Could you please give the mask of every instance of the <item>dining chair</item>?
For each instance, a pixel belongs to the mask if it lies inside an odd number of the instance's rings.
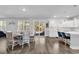
[[[65,36],[68,44],[70,45],[70,34],[69,33],[65,33]]]
[[[15,46],[18,45],[20,40],[14,39],[14,34],[12,32],[8,32],[7,31],[6,36],[8,43],[8,47],[12,46],[11,47],[13,48],[11,48],[13,52]]]
[[[67,44],[70,45],[70,34],[62,32],[63,38],[64,38],[65,46],[67,46]]]
[[[23,45],[27,43],[30,48],[30,33],[28,32],[23,32],[22,43],[22,48],[25,46]]]

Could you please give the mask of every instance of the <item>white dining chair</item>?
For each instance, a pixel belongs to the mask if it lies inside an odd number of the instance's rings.
[[[9,46],[13,47],[11,48],[13,52],[15,46],[18,44],[19,44],[20,40],[16,40],[15,41],[14,36],[12,32],[8,32],[7,31],[6,36],[8,42],[7,46],[8,44],[8,48]]]
[[[27,43],[30,48],[30,36],[29,32],[23,32],[23,36],[22,43],[22,48],[25,46],[23,45]]]

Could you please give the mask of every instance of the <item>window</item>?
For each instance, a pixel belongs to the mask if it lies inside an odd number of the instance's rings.
[[[6,21],[2,21],[1,19],[0,24],[0,30],[5,31],[6,29]]]
[[[23,31],[30,30],[30,22],[25,20],[21,20],[19,21],[18,22],[18,30],[16,31],[22,32]]]

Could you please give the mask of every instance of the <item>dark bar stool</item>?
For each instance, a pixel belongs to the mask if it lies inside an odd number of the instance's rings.
[[[60,38],[62,38],[62,36],[61,32],[58,32],[59,39]]]
[[[65,37],[67,41],[67,42],[70,46],[70,34],[69,33],[65,33]]]

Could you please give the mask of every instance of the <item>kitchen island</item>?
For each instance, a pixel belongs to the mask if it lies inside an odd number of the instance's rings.
[[[79,49],[79,32],[69,31],[70,32],[66,32],[64,33],[69,33],[70,35],[70,48],[73,49]]]

